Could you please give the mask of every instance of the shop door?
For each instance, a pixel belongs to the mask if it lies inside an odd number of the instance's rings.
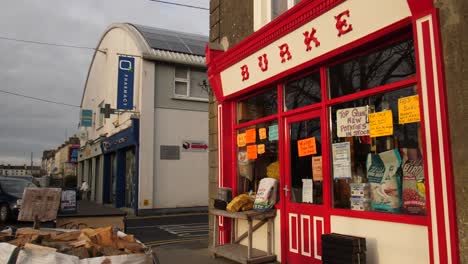
[[[324,201],[324,183],[328,177],[324,177],[323,169],[323,147],[325,146],[322,126],[324,127],[320,117],[319,111],[291,117],[286,119],[285,148],[285,179],[282,187],[285,197],[285,211],[286,215],[284,217],[287,230],[286,241],[287,263],[321,263],[321,235],[328,231],[329,219],[325,212]]]

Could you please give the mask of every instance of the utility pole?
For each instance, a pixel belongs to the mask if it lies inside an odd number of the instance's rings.
[[[33,152],[31,152],[31,167],[30,168],[31,176],[33,176]]]

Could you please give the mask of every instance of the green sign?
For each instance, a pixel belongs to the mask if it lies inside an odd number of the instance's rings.
[[[81,126],[84,127],[91,127],[93,122],[93,111],[91,110],[86,109],[82,109],[81,112]]]

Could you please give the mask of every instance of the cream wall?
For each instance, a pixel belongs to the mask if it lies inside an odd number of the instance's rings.
[[[208,112],[202,112],[179,110],[155,108],[154,137],[154,160],[155,168],[154,189],[153,196],[155,208],[169,208],[199,206],[208,206],[208,152],[182,152],[181,146],[183,140],[200,140],[208,142]],[[160,145],[176,145],[180,146],[180,160],[160,160]]]
[[[138,47],[128,29],[120,28],[113,28],[105,35],[100,44],[93,60],[89,74],[84,94],[82,105],[82,109],[89,109],[93,110],[95,126],[87,128],[81,128],[88,130],[88,139],[94,139],[98,138],[100,134],[112,135],[126,128],[131,124],[130,120],[131,113],[126,113],[119,115],[113,115],[108,119],[104,119],[104,127],[98,127],[99,113],[100,113],[99,104],[103,101],[110,104],[112,108],[116,108],[117,95],[118,69],[118,59],[119,55],[127,55],[135,57],[134,95],[134,111],[140,111],[140,86],[142,66],[141,52]],[[113,123],[119,118],[120,125],[116,127]]]
[[[155,90],[154,85],[155,73],[154,62],[144,61],[144,68],[142,72],[142,95],[139,99],[139,103],[141,107],[139,138],[140,143],[139,148],[139,180],[138,205],[139,209],[150,209],[154,207],[154,203],[153,199],[154,193],[153,187],[154,177],[154,137],[155,119],[154,98]]]
[[[397,223],[336,216],[331,216],[331,232],[364,237],[366,238],[367,248],[367,263],[392,264],[396,263],[401,264],[423,264],[430,263],[429,258],[429,251],[428,232],[427,227],[422,226]]]

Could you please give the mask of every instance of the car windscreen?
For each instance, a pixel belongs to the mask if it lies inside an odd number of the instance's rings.
[[[0,180],[0,184],[3,191],[18,198],[21,198],[23,194],[25,188],[30,187],[36,187],[34,184],[28,181],[24,180],[14,180],[7,179],[3,180]]]

